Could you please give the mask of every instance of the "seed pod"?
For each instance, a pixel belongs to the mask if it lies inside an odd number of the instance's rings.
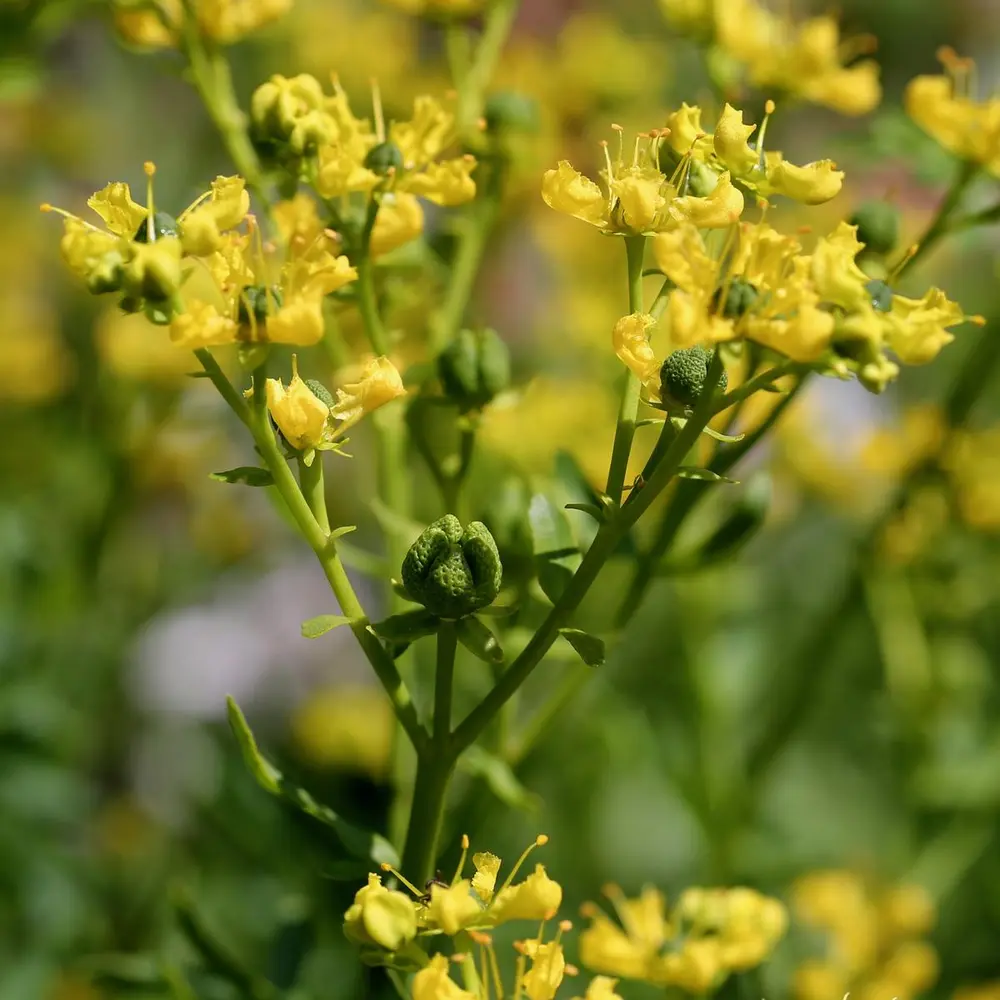
[[[529,96],[515,92],[499,92],[487,98],[484,109],[484,115],[487,131],[494,133],[499,132],[536,132],[539,125],[539,114],[537,101]]]
[[[722,316],[728,319],[736,319],[742,316],[751,309],[758,297],[758,289],[743,277],[734,277],[729,282],[717,289],[713,296],[713,304],[717,309],[724,290],[725,292],[725,301],[722,305],[721,312]]]
[[[446,619],[459,619],[492,603],[501,588],[502,566],[493,537],[482,522],[471,522],[464,530],[456,516],[448,514],[428,526],[408,551],[401,568],[402,581],[410,595],[434,614]]]
[[[706,381],[713,352],[700,345],[674,351],[661,366],[660,379],[661,399],[671,400],[686,407],[694,406],[698,400]],[[727,374],[723,369],[715,390],[724,392],[728,384]]]
[[[437,360],[438,373],[446,394],[464,412],[482,408],[510,384],[510,356],[507,346],[493,329],[474,331],[463,329],[441,353]]]
[[[401,171],[404,165],[403,155],[400,149],[394,142],[382,142],[372,147],[366,155],[363,162],[365,167],[377,174],[384,176],[394,171]]]

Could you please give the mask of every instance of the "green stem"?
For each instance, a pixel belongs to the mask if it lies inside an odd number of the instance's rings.
[[[442,752],[442,748],[433,746],[425,752],[419,754],[410,815],[401,862],[401,871],[419,888],[434,876],[439,841],[444,819],[448,788],[456,757],[453,752]]]
[[[240,108],[233,85],[230,66],[222,50],[207,44],[198,31],[196,14],[189,0],[185,0],[184,36],[183,45],[192,81],[238,172],[265,207],[270,207],[270,199],[264,183],[261,163],[247,133],[247,118]]]
[[[459,753],[474,742],[504,705],[527,679],[559,635],[559,630],[568,624],[573,613],[596,579],[601,569],[622,539],[670,481],[713,414],[716,386],[722,371],[721,357],[715,353],[702,394],[692,414],[647,482],[639,489],[633,490],[628,500],[612,519],[601,526],[591,545],[560,598],[522,652],[510,665],[481,703],[460,724],[452,737],[453,752]]]
[[[375,287],[373,262],[370,251],[370,240],[379,209],[379,201],[373,197],[369,202],[367,214],[359,248],[353,261],[358,273],[356,286],[358,308],[370,343],[375,354],[384,356],[388,354],[389,347],[388,340],[379,309]]]
[[[324,481],[323,457],[322,452],[315,452],[311,465],[306,465],[303,460],[299,458],[299,479],[302,492],[311,511],[322,531],[329,534],[330,528]]]
[[[621,501],[634,436],[640,396],[640,383],[638,378],[631,370],[627,370],[622,392],[606,489],[606,494],[618,505]],[[643,312],[642,271],[646,238],[642,236],[625,237],[628,272],[629,313],[639,313]]]
[[[237,402],[240,408],[237,412],[250,431],[260,456],[271,473],[275,485],[300,533],[315,553],[344,615],[351,620],[351,629],[383,686],[398,719],[414,746],[420,749],[427,741],[427,734],[419,720],[410,694],[391,657],[368,627],[369,622],[346,573],[335,543],[319,523],[278,445],[265,408],[248,408],[207,350],[199,349],[196,353],[209,376],[227,402]]]
[[[447,753],[451,730],[452,698],[455,660],[457,647],[457,631],[455,623],[451,621],[442,621],[437,634],[437,647],[433,733],[434,744]]]
[[[960,163],[958,173],[940,205],[936,214],[923,234],[916,242],[916,249],[911,256],[902,261],[896,272],[897,278],[910,269],[950,231],[949,222],[971,182],[976,178],[980,170],[978,165],[968,161]]]
[[[431,323],[431,351],[436,356],[449,342],[461,326],[470,302],[487,244],[499,211],[501,194],[500,167],[494,166],[481,198],[472,205],[463,227],[451,269],[443,303]]]
[[[486,13],[483,30],[471,62],[461,81],[454,81],[459,89],[457,116],[459,132],[462,136],[474,135],[477,130],[477,123],[482,113],[485,91],[493,76],[520,6],[520,0],[495,0]]]
[[[689,513],[705,493],[709,484],[692,480],[679,481],[664,512],[653,541],[647,551],[639,555],[632,579],[617,613],[616,625],[623,628],[640,606],[661,562]],[[739,442],[719,449],[709,464],[710,470],[720,475],[726,474],[768,433],[804,386],[807,376],[804,372],[792,388],[774,408],[763,422]]]

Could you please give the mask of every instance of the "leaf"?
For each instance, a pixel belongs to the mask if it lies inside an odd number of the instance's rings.
[[[422,607],[414,610],[390,616],[382,621],[369,626],[371,631],[381,639],[391,642],[408,642],[420,637],[433,634],[439,629],[439,618]]]
[[[490,664],[502,663],[504,658],[504,652],[499,640],[489,627],[475,617],[470,616],[459,620],[456,624],[457,637],[461,644],[478,658]]]
[[[544,594],[552,604],[557,603],[573,576],[573,571],[561,562],[543,559],[538,561],[537,570],[537,578],[539,586]]]
[[[561,556],[579,550],[564,512],[544,493],[537,493],[531,497],[528,510],[528,518],[532,535],[533,551],[536,556]]]
[[[209,478],[216,481],[234,484],[240,484],[255,487],[264,487],[273,485],[273,478],[269,470],[256,467],[239,467],[221,472],[211,473]]]
[[[329,540],[336,540],[348,534],[357,530],[357,525],[345,525],[332,530],[328,536]]]
[[[280,770],[263,756],[240,708],[231,697],[227,697],[227,712],[230,725],[239,745],[247,767],[263,789],[297,807],[306,814],[332,828],[347,851],[357,857],[373,861],[377,864],[388,863],[394,866],[399,864],[399,857],[392,845],[382,835],[351,825],[330,808],[316,801],[309,792],[288,782]]]
[[[603,640],[598,637],[581,630],[572,628],[563,628],[558,631],[572,646],[586,665],[592,667],[600,667],[605,663],[606,655],[606,646]]]
[[[324,614],[309,619],[301,623],[301,635],[308,639],[317,638],[338,627],[351,624],[351,619],[343,616],[328,614]]]
[[[737,443],[741,441],[745,438],[745,434],[741,433],[737,435],[730,435],[717,431],[707,425],[703,430],[706,435],[718,441],[725,443]]]
[[[689,466],[683,466],[677,469],[677,477],[688,479],[711,482],[722,482],[730,484],[737,484],[738,481],[716,473],[708,469]]]
[[[598,506],[593,504],[577,503],[570,503],[565,505],[565,509],[572,510],[577,510],[586,513],[600,524],[604,523],[604,510]]]
[[[539,797],[525,788],[516,777],[512,769],[505,761],[476,744],[466,750],[459,760],[459,768],[472,776],[482,778],[493,794],[504,804],[516,809],[532,812],[538,810],[540,803]]]

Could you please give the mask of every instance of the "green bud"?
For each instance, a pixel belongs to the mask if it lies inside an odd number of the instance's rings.
[[[893,291],[891,287],[884,281],[880,279],[871,279],[866,283],[865,288],[871,296],[871,304],[874,310],[881,312],[888,312],[892,310]]]
[[[383,142],[376,145],[369,150],[363,161],[365,167],[382,177],[393,171],[397,172],[401,171],[404,165],[402,152],[397,145],[391,142]]]
[[[530,133],[537,131],[539,124],[538,102],[534,98],[515,92],[500,92],[492,95],[485,101],[484,116],[488,132],[514,131]]]
[[[154,217],[154,231],[156,240],[169,236],[179,236],[177,220],[171,215],[165,212],[155,212]],[[133,236],[133,240],[138,243],[149,243],[148,222],[148,217],[140,224]]]
[[[692,160],[688,167],[687,176],[687,184],[685,194],[697,197],[707,197],[714,191],[718,183],[718,175],[708,166],[698,161]]]
[[[434,614],[446,619],[461,618],[491,604],[499,592],[502,576],[502,564],[493,538],[486,526],[478,521],[471,522],[464,530],[456,516],[448,514],[428,526],[410,548],[402,564],[401,573],[402,581],[410,595]]]
[[[510,384],[510,356],[507,346],[493,329],[474,331],[463,329],[441,353],[437,360],[438,373],[446,394],[463,412],[482,408]]]
[[[698,400],[707,378],[713,352],[700,345],[675,351],[664,361],[660,373],[661,399],[674,401],[686,407],[694,406]],[[728,376],[723,368],[715,391],[724,392],[728,385]]]
[[[332,409],[336,404],[334,398],[328,389],[320,382],[314,379],[305,379],[305,384],[317,399]]]
[[[723,291],[727,294],[721,312],[726,319],[738,319],[751,309],[758,297],[759,293],[755,286],[742,277],[734,277],[725,285],[716,290],[713,296],[713,307],[718,308]]]
[[[238,320],[241,325],[249,325],[251,314],[259,322],[265,322],[268,316],[282,306],[283,301],[280,288],[276,285],[269,288],[262,285],[253,285],[243,288],[238,307]]]
[[[899,211],[895,206],[885,201],[873,200],[862,203],[848,221],[858,227],[857,239],[864,244],[867,251],[881,255],[889,254],[897,245],[899,238]]]

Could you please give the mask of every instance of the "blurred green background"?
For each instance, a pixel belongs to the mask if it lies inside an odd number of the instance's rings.
[[[180,206],[231,165],[174,52],[139,53],[116,38],[107,4],[5,0],[0,7],[0,266],[0,1000],[62,1000],[159,995],[170,963],[195,967],[199,997],[241,995],[195,956],[186,900],[232,953],[272,970],[302,954],[296,995],[321,999],[381,994],[385,983],[356,964],[339,922],[363,876],[323,827],[287,810],[253,786],[223,719],[226,693],[240,701],[267,750],[319,797],[358,823],[387,828],[389,715],[348,635],[302,640],[299,621],[332,609],[321,572],[261,492],[209,481],[207,473],[242,463],[248,450],[225,410],[162,331],[116,313],[72,284],[58,261],[59,227],[36,208],[44,200],[81,213],[87,196],[114,178],[143,189],[142,161],[157,163],[157,204]],[[552,659],[520,696],[524,705],[560,684],[575,692],[505,788],[465,774],[448,834],[510,858],[540,830],[552,838],[543,860],[566,889],[568,914],[612,880],[631,894],[648,881],[674,895],[686,885],[750,884],[789,901],[795,880],[816,869],[850,868],[877,885],[918,882],[939,906],[931,937],[941,969],[924,996],[1000,996],[1000,546],[1000,406],[997,401],[995,236],[990,230],[954,237],[918,269],[991,325],[965,328],[931,367],[908,370],[883,398],[852,384],[817,380],[746,467],[771,473],[774,496],[767,526],[734,561],[659,578],[607,665],[581,685],[572,664]],[[556,453],[569,452],[595,481],[608,458],[615,408],[610,326],[625,310],[625,258],[612,243],[545,209],[538,195],[540,172],[562,157],[594,168],[610,123],[653,128],[673,105],[710,95],[696,47],[670,35],[653,0],[597,3],[528,0],[494,84],[538,100],[539,130],[521,139],[515,174],[477,291],[475,313],[510,342],[523,396],[487,415],[473,475],[477,510],[502,523],[497,497],[550,480]],[[910,239],[923,228],[956,168],[898,107],[906,80],[937,68],[933,53],[943,43],[977,59],[982,94],[996,81],[1000,9],[986,0],[853,0],[840,13],[845,32],[876,35],[886,92],[881,110],[859,120],[808,107],[780,108],[768,140],[806,160],[831,156],[849,173],[844,194],[803,221],[823,232],[865,198],[893,198]],[[296,0],[289,17],[230,50],[241,99],[273,72],[336,73],[361,109],[377,76],[390,116],[423,90],[447,90],[439,30],[373,1]],[[374,471],[363,431],[328,489],[340,522],[359,524],[358,544],[379,550],[379,522],[369,503]],[[796,966],[824,952],[824,938],[794,923],[755,996],[792,993]],[[418,331],[433,303],[434,283],[399,279],[393,325]],[[626,576],[612,564],[586,607],[599,629]],[[692,537],[711,527],[728,501],[714,497],[692,518]],[[431,485],[416,471],[420,517],[439,515]],[[354,573],[370,608],[384,599],[378,582]],[[972,197],[992,205],[996,185],[984,182]],[[328,378],[331,362],[319,354],[308,363]],[[427,238],[447,248],[446,223]],[[485,683],[468,663],[471,689]]]

